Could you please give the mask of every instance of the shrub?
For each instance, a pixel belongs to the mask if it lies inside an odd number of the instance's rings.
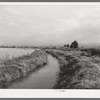
[[[90,50],[90,55],[94,55],[92,56],[96,55],[100,55],[100,50],[96,49],[90,49],[89,52]]]

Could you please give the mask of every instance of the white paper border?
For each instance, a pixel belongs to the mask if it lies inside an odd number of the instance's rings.
[[[72,90],[74,89],[67,90],[66,88],[65,92],[60,92],[59,90],[49,89],[1,89],[0,92],[0,98],[100,98],[100,90]]]

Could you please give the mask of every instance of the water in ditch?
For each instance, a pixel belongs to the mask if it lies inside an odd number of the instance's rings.
[[[48,64],[39,69],[34,72],[31,72],[29,75],[22,79],[16,81],[11,84],[8,88],[13,89],[52,89],[53,87],[56,83],[57,79],[57,75],[59,71],[59,64],[57,60],[53,57],[50,55],[48,55]]]

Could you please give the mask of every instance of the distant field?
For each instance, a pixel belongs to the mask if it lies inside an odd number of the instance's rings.
[[[34,49],[27,49],[13,48],[0,48],[0,61],[4,61],[9,59],[16,58],[20,56],[27,55],[32,54],[30,53],[34,52]]]

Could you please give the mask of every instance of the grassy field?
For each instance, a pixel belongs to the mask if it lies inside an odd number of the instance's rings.
[[[8,60],[19,57],[26,55],[29,55],[36,50],[32,49],[28,49],[16,48],[0,48],[0,62],[4,62],[4,61]]]
[[[62,51],[64,50],[55,50],[57,49],[53,50],[47,49],[46,52],[52,55],[58,59],[60,66],[60,71],[58,75],[58,81],[54,88],[59,89],[99,89],[100,87],[100,57],[98,53],[100,53],[96,51],[96,52],[95,54],[94,50],[77,50],[75,49],[71,50],[73,49]]]

